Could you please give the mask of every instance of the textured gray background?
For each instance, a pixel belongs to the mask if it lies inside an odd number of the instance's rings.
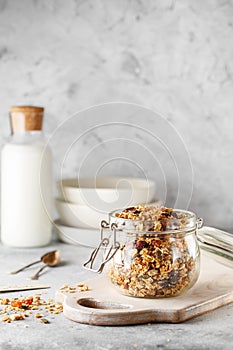
[[[23,104],[43,105],[46,109],[45,131],[49,134],[62,122],[78,111],[103,102],[119,101],[132,102],[161,113],[176,129],[174,141],[169,134],[166,142],[173,141],[175,148],[180,137],[186,146],[191,159],[194,177],[192,198],[189,207],[203,217],[207,224],[231,230],[233,221],[232,189],[233,167],[233,143],[232,139],[233,125],[233,1],[218,0],[194,1],[150,0],[146,1],[128,0],[77,1],[71,0],[0,0],[0,137],[5,137],[10,133],[7,116],[10,105]],[[158,196],[166,199],[167,206],[174,204],[179,188],[183,194],[179,201],[179,206],[187,206],[186,188],[190,189],[190,165],[186,159],[182,162],[182,154],[175,151],[173,155],[180,170],[179,178],[174,175],[166,153],[162,153],[159,144],[150,148],[154,154],[160,155],[159,159],[167,181],[163,181],[162,171],[158,172],[143,150],[144,136],[133,131],[130,135],[130,144],[138,139],[140,148],[137,152],[137,159],[144,159],[143,174],[157,180]],[[64,171],[65,176],[76,175],[81,161],[80,154],[86,155],[93,146],[106,141],[107,135],[119,137],[113,124],[108,130],[98,128],[81,141],[76,150],[77,157],[67,162]],[[63,139],[53,138],[52,144],[56,169],[60,168],[63,155],[62,141],[73,139],[80,127],[83,131],[88,124],[85,118],[80,118],[73,129],[68,122],[63,129]],[[104,173],[122,175],[141,175],[133,155],[128,154],[126,161],[108,163]],[[100,164],[110,159],[119,145],[115,147],[108,146],[105,152],[95,152],[95,159]],[[156,127],[157,119],[144,118],[144,128],[160,136]],[[96,170],[91,162],[86,172],[96,174]],[[127,137],[127,130],[122,130],[121,135]],[[178,185],[178,179],[182,179],[182,187]],[[101,122],[99,115],[95,123]],[[164,131],[170,125],[165,123]],[[165,186],[169,192],[165,196]]]

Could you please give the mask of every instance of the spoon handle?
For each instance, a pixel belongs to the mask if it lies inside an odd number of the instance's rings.
[[[40,260],[33,262],[15,271],[10,272],[10,274],[16,274],[31,266],[40,262],[42,261]]]
[[[31,279],[33,280],[37,280],[38,279],[40,274],[47,266],[48,265],[46,265],[42,266],[35,274],[35,275],[32,276]]]

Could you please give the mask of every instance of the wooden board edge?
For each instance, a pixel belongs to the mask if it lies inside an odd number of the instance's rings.
[[[186,308],[166,311],[158,309],[144,310],[129,310],[129,312],[119,312],[116,316],[116,313],[107,312],[95,313],[93,308],[84,308],[74,311],[73,307],[69,306],[69,302],[66,303],[67,300],[72,299],[78,300],[77,296],[66,295],[57,290],[55,298],[57,302],[63,304],[64,308],[64,316],[69,319],[76,322],[90,325],[103,326],[116,326],[131,325],[153,323],[181,323],[193,318],[200,316],[216,309],[222,306],[233,302],[233,291],[220,296],[215,297],[209,300],[207,300],[198,305],[195,304]]]
[[[208,313],[221,307],[229,304],[233,302],[233,291],[229,292],[224,295],[218,296],[211,299],[205,301],[198,305],[192,305],[186,308],[184,308],[180,310],[176,310],[175,317],[172,323],[181,323],[193,318],[195,318],[204,314]]]

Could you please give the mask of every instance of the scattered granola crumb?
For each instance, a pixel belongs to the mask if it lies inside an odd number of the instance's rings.
[[[11,323],[11,318],[7,315],[8,316],[4,316],[1,320],[1,322]]]
[[[78,290],[76,289],[78,288],[70,286],[66,285],[64,285],[64,286],[60,288],[60,291],[67,293],[74,293]]]
[[[33,296],[29,296],[25,298],[12,298],[11,300],[7,298],[0,299],[0,305],[2,305],[2,309],[0,309],[0,315],[4,315],[3,316],[0,321],[6,323],[10,323],[13,321],[23,320],[33,314],[35,318],[43,319],[41,318],[45,316],[41,313],[37,312],[35,313],[36,310],[44,311],[48,313],[60,314],[63,310],[62,304],[55,303],[53,299],[43,300],[39,294]]]
[[[12,321],[24,320],[25,318],[23,314],[13,314],[9,317],[11,317]]]
[[[64,285],[59,289],[64,289],[68,288],[68,285]]]
[[[59,289],[61,292],[70,293],[76,293],[77,291],[80,292],[84,292],[89,290],[88,286],[83,283],[79,283],[75,285],[78,287],[76,287],[65,285],[64,285]]]
[[[88,286],[84,284],[83,285],[79,287],[79,292],[84,292],[89,290]]]
[[[48,324],[50,323],[47,319],[43,318],[41,318],[40,321],[41,323]]]

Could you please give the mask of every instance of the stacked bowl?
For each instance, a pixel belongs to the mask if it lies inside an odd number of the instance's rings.
[[[64,179],[57,182],[59,197],[55,200],[55,204],[59,218],[55,222],[55,226],[60,239],[68,243],[79,244],[87,246],[94,247],[98,244],[100,237],[98,233],[102,219],[108,221],[108,215],[111,211],[141,204],[162,204],[155,200],[155,182],[147,179],[123,177],[97,177],[95,178]]]

